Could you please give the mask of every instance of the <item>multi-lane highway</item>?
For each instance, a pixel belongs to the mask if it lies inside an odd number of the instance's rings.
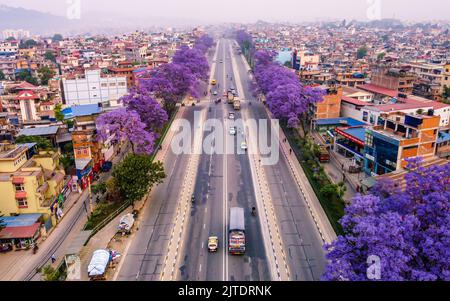
[[[228,112],[234,112],[236,121],[241,119],[241,113],[228,104],[222,94],[230,88],[236,88],[234,80],[230,49],[231,41],[227,40],[219,40],[217,47],[217,55],[214,66],[213,75],[218,84],[211,89],[218,91],[218,96],[211,96],[211,101],[207,104],[211,109],[208,113],[208,118],[216,119],[215,123],[221,123],[222,133],[217,135],[217,145],[229,145],[234,141],[235,149],[232,153],[222,154],[223,153],[202,154],[196,182],[195,193],[197,201],[192,209],[189,227],[185,237],[185,247],[183,251],[180,280],[221,280],[225,281],[270,280],[270,276],[260,224],[257,218],[251,215],[251,208],[256,206],[254,191],[248,156],[245,152],[239,155],[240,142],[245,134],[243,124],[237,126],[237,136],[229,135],[229,129],[232,123],[228,118]],[[227,250],[229,211],[230,207],[241,207],[245,209],[245,221],[247,248],[245,255],[241,256],[230,256]],[[215,236],[219,237],[220,248],[218,253],[209,254],[207,248],[207,241],[209,236]],[[214,99],[222,97],[222,102],[214,105]],[[205,136],[211,134],[205,131]]]
[[[217,80],[217,85],[211,87],[212,91],[217,90],[218,96],[209,95],[194,107],[186,106],[177,118],[186,120],[193,125],[195,115],[201,116],[201,126],[196,125],[191,127],[191,135],[200,134],[204,140],[213,138],[213,145],[205,146],[201,153],[176,155],[170,148],[163,159],[167,176],[164,183],[153,189],[143,215],[139,229],[129,247],[116,280],[218,280],[222,281],[303,280],[318,280],[323,272],[325,261],[322,246],[323,242],[302,194],[288,165],[288,161],[281,148],[279,160],[273,165],[263,166],[258,165],[258,156],[239,151],[241,140],[254,141],[258,128],[252,129],[243,126],[250,119],[269,119],[263,105],[255,100],[250,89],[251,78],[244,58],[237,54],[235,40],[219,39],[213,56],[208,57],[212,68],[210,79]],[[245,256],[229,256],[227,249],[229,211],[230,207],[243,207],[245,212],[246,248]],[[236,88],[242,103],[242,109],[236,112],[221,94],[229,88]],[[208,237],[213,235],[219,237],[219,252],[208,254],[207,245]],[[229,135],[229,128],[232,123],[228,118],[228,112],[234,112],[236,121],[242,119],[243,123],[237,125],[237,136]],[[220,145],[232,145],[233,141],[235,149],[232,153],[222,154]],[[258,207],[258,216],[251,215],[251,207]],[[215,105],[214,100],[220,96],[223,102]],[[195,196],[195,204],[190,203],[191,193]],[[208,123],[213,127],[213,132],[207,129]],[[270,129],[267,133],[270,145]]]

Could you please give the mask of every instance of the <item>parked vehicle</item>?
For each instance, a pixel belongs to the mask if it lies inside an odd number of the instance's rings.
[[[217,81],[214,79],[211,81],[211,85],[216,85]]]
[[[229,131],[230,135],[236,135],[237,131],[236,132],[236,127],[232,126],[234,127],[230,127]]]
[[[129,234],[130,234],[135,221],[134,215],[131,213],[130,213],[123,216],[122,217],[119,222],[118,228],[118,232],[124,234],[122,235]]]
[[[326,163],[330,162],[330,155],[326,147],[322,146],[320,149],[319,160],[322,163]]]
[[[244,254],[246,248],[245,243],[246,245],[245,236],[245,229],[244,208],[234,207],[230,209],[229,237],[228,250],[230,254],[237,255]]]
[[[102,171],[104,172],[108,172],[112,169],[113,163],[109,161],[106,161],[102,166]]]
[[[111,255],[109,250],[101,249],[94,251],[90,262],[88,266],[88,274],[90,278],[90,280],[106,280],[106,275],[107,269],[111,261]]]

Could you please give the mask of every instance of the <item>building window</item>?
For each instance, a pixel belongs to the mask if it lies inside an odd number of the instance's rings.
[[[17,203],[18,207],[23,208],[27,208],[28,206],[27,200],[22,198],[23,199],[17,199]]]
[[[365,142],[368,145],[366,146],[373,147],[373,135],[372,135],[368,133],[366,133]]]
[[[110,83],[109,86],[114,87],[112,86],[116,86],[116,83]]]
[[[124,82],[119,82],[119,86],[124,86],[127,84]]]
[[[25,191],[24,185],[22,184],[14,184],[16,192],[17,191]]]
[[[107,83],[103,83],[102,82],[101,87],[107,87]]]

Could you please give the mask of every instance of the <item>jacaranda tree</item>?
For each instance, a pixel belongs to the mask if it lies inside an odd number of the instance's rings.
[[[424,167],[420,159],[410,159],[407,167],[410,171],[405,177],[406,185],[403,191],[388,179],[380,182],[372,189],[368,195],[357,195],[346,209],[346,213],[340,222],[343,227],[345,234],[337,238],[335,242],[325,246],[329,263],[323,276],[323,280],[339,280],[362,281],[367,280],[368,262],[369,255],[379,258],[380,268],[379,280],[394,281],[423,281],[450,280],[450,164],[439,166]]]
[[[96,121],[96,124],[98,132],[98,137],[101,141],[105,141],[108,137],[113,136],[112,142],[117,142],[124,139],[130,141],[134,154],[151,154],[154,149],[154,145],[156,138],[154,133],[146,131],[146,125],[141,119],[138,113],[133,110],[128,110],[125,108],[121,108],[103,114],[98,117]]]
[[[146,93],[142,91],[132,91],[127,95],[123,96],[120,100],[124,105],[127,109],[127,111],[134,111],[138,113],[142,122],[146,125],[146,130],[150,132],[156,132],[162,128],[168,120],[168,114],[160,105],[156,100]]]
[[[269,51],[257,51],[254,55],[255,66],[254,71],[255,78],[257,83],[259,92],[266,95],[267,104],[269,109],[276,118],[286,121],[288,126],[292,128],[297,127],[299,123],[301,114],[307,111],[309,104],[322,101],[325,92],[320,89],[303,86],[295,74],[287,68],[273,61],[276,53]]]

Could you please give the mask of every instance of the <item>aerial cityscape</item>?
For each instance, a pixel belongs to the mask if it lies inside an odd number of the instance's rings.
[[[212,4],[205,0],[132,1],[110,0],[106,8],[103,1],[0,0],[0,281],[216,281],[220,282],[315,281],[450,281],[450,2],[438,1],[328,0],[230,1]],[[271,295],[269,287],[248,287],[225,295]],[[187,288],[181,294],[213,295],[214,291],[191,291]]]

